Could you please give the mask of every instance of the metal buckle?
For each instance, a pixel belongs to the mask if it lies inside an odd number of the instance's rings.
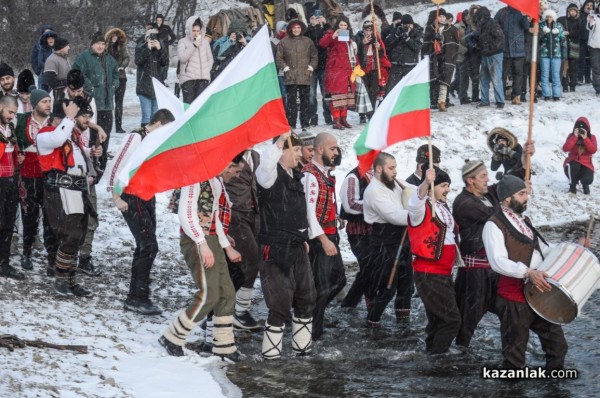
[[[64,187],[68,187],[72,185],[73,181],[72,177],[71,177],[68,175],[60,175],[56,180],[57,185]]]
[[[87,191],[87,182],[85,177],[74,180],[74,184],[75,186],[82,191]]]

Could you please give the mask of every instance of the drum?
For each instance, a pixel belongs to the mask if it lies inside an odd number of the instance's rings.
[[[592,252],[579,244],[565,242],[555,246],[537,270],[546,272],[549,276],[548,281],[552,286],[552,290],[548,292],[541,292],[530,282],[525,283],[525,297],[531,308],[539,315],[550,322],[561,325],[571,322],[579,315],[583,306],[592,294],[600,285],[600,263]]]

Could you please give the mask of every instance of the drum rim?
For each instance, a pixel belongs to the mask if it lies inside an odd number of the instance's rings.
[[[529,306],[534,312],[545,320],[551,323],[559,325],[565,325],[571,322],[576,319],[579,314],[579,310],[578,305],[574,299],[571,293],[558,282],[548,276],[545,280],[550,284],[556,287],[568,297],[575,311],[575,317],[567,322],[557,322],[559,321],[549,319],[545,315],[538,311],[535,307],[531,305],[528,295],[526,293],[525,296],[526,300]],[[531,285],[534,289],[535,288],[531,282],[532,281],[528,281],[527,285]]]

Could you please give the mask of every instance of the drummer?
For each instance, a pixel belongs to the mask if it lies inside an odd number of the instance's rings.
[[[536,270],[548,254],[551,248],[523,214],[527,207],[528,193],[525,182],[519,178],[511,175],[505,175],[498,184],[497,189],[500,210],[486,222],[483,231],[483,241],[491,268],[500,274],[499,278],[496,304],[500,319],[501,327],[502,351],[504,359],[503,368],[518,369],[525,367],[525,356],[530,329],[538,335],[543,349],[546,355],[546,369],[562,369],[567,351],[567,343],[561,326],[548,322],[533,311],[526,302],[524,294],[524,282],[528,278],[535,287],[543,292],[551,291],[552,286],[544,279],[549,276],[544,272]],[[584,237],[579,243],[590,246]]]

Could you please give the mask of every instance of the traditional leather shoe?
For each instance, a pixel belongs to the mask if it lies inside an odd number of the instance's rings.
[[[33,264],[31,258],[32,257],[24,256],[23,256],[21,260],[21,267],[26,270],[32,270],[33,268]]]
[[[236,312],[233,317],[233,325],[234,329],[242,330],[262,331],[263,328],[261,324],[253,318],[251,314],[247,311],[246,311],[239,316]]]
[[[150,299],[141,299],[133,297],[128,297],[124,304],[124,309],[130,311],[135,312],[142,315],[159,315],[163,312],[159,307],[155,306]]]
[[[17,270],[13,267],[7,263],[6,264],[2,264],[0,267],[0,277],[4,277],[13,279],[18,280],[23,280],[25,279],[25,275],[21,272]]]
[[[511,102],[514,105],[521,105],[521,101],[519,96],[517,96],[513,98]]]
[[[172,356],[180,357],[185,355],[181,346],[179,346],[173,343],[168,340],[163,336],[161,336],[158,340],[159,344],[164,347],[168,354]]]
[[[83,256],[79,258],[78,268],[78,272],[79,271],[91,276],[99,276],[104,272],[100,268],[95,265],[91,256]]]
[[[341,124],[340,119],[334,119],[334,121],[332,127],[334,129],[343,130],[346,128]]]
[[[352,127],[347,121],[345,117],[344,117],[340,119],[340,123],[346,128],[350,128]]]
[[[92,296],[92,292],[81,285],[79,284],[75,284],[70,286],[70,288],[74,296],[79,297],[90,297]]]
[[[446,103],[444,102],[439,102],[438,105],[438,110],[441,112],[447,112]]]

